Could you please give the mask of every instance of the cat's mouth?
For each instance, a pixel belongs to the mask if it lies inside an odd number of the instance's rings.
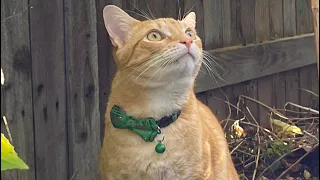
[[[183,54],[178,60],[182,60],[190,57],[194,60],[195,60],[195,56],[189,52],[187,52]]]

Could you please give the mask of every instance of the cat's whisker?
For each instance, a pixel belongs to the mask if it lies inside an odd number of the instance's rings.
[[[184,14],[182,18],[182,19],[186,18],[184,17],[191,12],[195,5],[195,1],[193,5],[187,12],[184,12]]]
[[[178,20],[182,20],[181,17],[181,11],[180,2],[181,1],[177,0],[179,9],[178,12]]]
[[[219,58],[216,56],[215,56],[212,54],[204,50],[203,51],[203,55],[204,55],[212,60],[217,66],[223,70],[223,68],[218,62],[217,64],[217,60],[221,60],[221,58]]]
[[[135,80],[139,79],[142,74],[143,74],[151,68],[158,64],[158,63],[162,62],[161,58],[163,57],[160,55],[159,56],[153,59],[151,59],[151,62],[154,62],[151,64],[140,73],[135,79]]]
[[[143,88],[147,87],[146,86],[149,82],[157,73],[161,68],[162,70],[162,68],[166,63],[167,62],[169,61],[166,61],[162,64],[161,65],[156,71],[149,79],[145,84]]]
[[[211,55],[207,52],[203,50],[198,49],[198,52],[203,54],[203,58],[199,59],[203,62],[205,68],[208,72],[208,75],[216,81],[216,80],[215,76],[216,77],[222,80],[223,81],[225,81],[217,72],[214,67],[211,63],[212,61],[216,65],[222,69],[223,69],[213,58],[213,56],[209,56]]]
[[[138,73],[143,70],[143,68],[153,63],[155,61],[153,60],[149,60],[151,61],[146,61],[143,63],[139,65],[137,69],[135,69],[131,67],[132,71],[132,72],[127,75],[126,77],[119,81],[122,83],[122,82],[126,83],[128,83],[123,80],[129,80],[127,81],[133,80],[128,77],[135,75],[134,74]],[[143,73],[144,73],[143,71],[140,75]],[[132,81],[131,81],[132,83],[134,82]],[[139,79],[139,76],[138,77]]]
[[[208,59],[204,58],[204,61],[203,62],[205,66],[210,74],[210,78],[211,76],[216,82],[216,78],[214,77],[216,77],[221,80],[226,82],[214,69],[214,68],[209,62],[208,64]]]
[[[150,14],[153,19],[156,19],[149,6],[147,2],[147,7]]]
[[[130,10],[124,10],[127,12],[133,13],[137,15],[146,19],[147,20],[153,20],[148,17],[144,15],[134,11]]]
[[[142,14],[146,16],[148,19],[148,20],[152,20],[152,19],[146,12],[141,9],[140,9],[137,7],[131,2],[132,6],[136,9]]]

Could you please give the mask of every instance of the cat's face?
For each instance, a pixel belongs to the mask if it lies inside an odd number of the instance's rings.
[[[187,78],[191,81],[193,81],[199,70],[201,64],[202,54],[202,46],[201,39],[197,36],[195,28],[195,13],[190,13],[182,20],[176,20],[169,18],[162,18],[153,20],[139,21],[131,17],[119,8],[115,6],[106,6],[103,13],[105,24],[111,40],[115,48],[114,54],[118,67],[118,71],[123,71],[134,80],[144,83],[152,82],[154,84],[163,84],[168,81],[177,80],[183,78]]]

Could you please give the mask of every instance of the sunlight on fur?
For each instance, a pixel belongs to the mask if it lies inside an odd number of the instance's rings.
[[[230,156],[227,143],[222,129],[218,121],[209,108],[196,99],[193,88],[195,79],[203,63],[208,68],[210,72],[214,72],[210,59],[209,54],[202,50],[202,43],[196,32],[196,15],[193,11],[189,13],[182,19],[162,18],[156,19],[149,17],[144,13],[141,14],[148,20],[140,21],[133,18],[116,6],[108,5],[103,9],[103,15],[106,28],[113,46],[113,54],[117,67],[117,71],[112,82],[111,92],[108,101],[105,117],[105,131],[100,160],[100,173],[103,180],[127,179],[148,180],[189,180],[208,179],[235,180],[239,179]],[[166,151],[160,155],[154,151],[157,142],[146,142],[135,133],[127,129],[118,129],[113,126],[110,119],[110,110],[115,105],[120,106],[125,112],[131,116],[142,118],[151,117],[158,120],[177,111],[182,111],[177,120],[160,130],[165,137],[163,142],[166,146]]]

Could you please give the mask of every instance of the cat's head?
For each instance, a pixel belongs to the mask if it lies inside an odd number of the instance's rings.
[[[170,18],[163,18],[141,21],[135,19],[116,6],[112,5],[107,5],[103,11],[103,15],[106,28],[114,48],[114,57],[118,68],[118,72],[125,74],[126,78],[149,86],[149,80],[153,84],[163,85],[168,82],[183,80],[193,83],[201,65],[202,55],[202,45],[201,40],[197,35],[195,28],[196,24],[196,15],[192,11],[181,20],[177,20]]]

